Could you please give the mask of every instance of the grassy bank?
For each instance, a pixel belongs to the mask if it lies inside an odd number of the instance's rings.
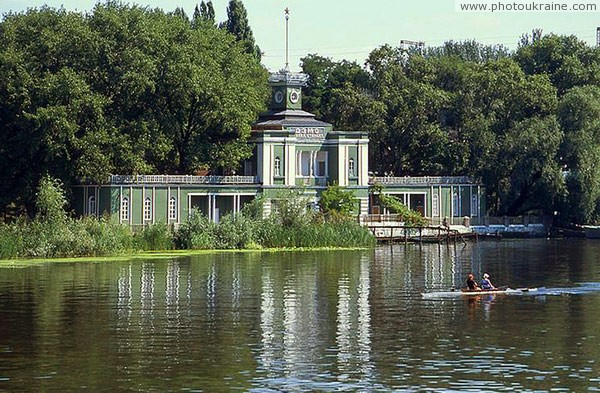
[[[274,250],[278,249],[372,247],[375,243],[373,236],[366,230],[353,222],[327,223],[309,223],[305,225],[285,228],[272,220],[251,220],[245,217],[225,217],[220,224],[212,223],[204,216],[197,216],[176,230],[164,224],[149,225],[137,233],[132,232],[128,227],[113,223],[104,218],[69,219],[59,224],[36,221],[21,221],[10,224],[0,224],[0,259],[38,259],[117,256],[124,255],[142,255],[147,258],[154,255],[148,251],[159,250],[167,250],[171,256],[174,252],[229,250]]]

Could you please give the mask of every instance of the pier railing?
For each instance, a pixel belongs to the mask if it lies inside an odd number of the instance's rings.
[[[184,175],[111,175],[109,180],[111,184],[257,184],[259,179],[255,176],[228,176],[210,175],[206,176]]]
[[[522,225],[524,226],[542,224],[547,225],[548,218],[532,215],[525,215],[521,216],[478,217],[425,217],[428,226],[460,225],[469,226],[479,226],[502,225],[506,226],[517,225]],[[403,221],[401,216],[396,214],[369,214],[359,216],[359,222],[363,225],[367,225],[371,223],[376,223],[389,224],[398,223]]]
[[[396,185],[434,185],[457,184],[473,184],[474,180],[467,176],[434,176],[412,177],[408,176],[404,177],[396,177],[386,176],[384,177],[373,177],[369,179],[369,184]]]

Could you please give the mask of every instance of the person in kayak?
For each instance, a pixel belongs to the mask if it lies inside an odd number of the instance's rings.
[[[470,291],[480,291],[481,289],[475,281],[473,273],[469,273],[467,279],[467,289]]]
[[[484,273],[483,275],[483,279],[481,280],[480,285],[481,289],[486,290],[494,290],[497,288],[491,283],[489,274],[488,273]]]

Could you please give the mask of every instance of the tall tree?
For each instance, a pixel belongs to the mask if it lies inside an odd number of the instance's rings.
[[[0,135],[3,142],[0,146],[0,209],[12,202],[32,206],[36,188],[43,174],[61,179],[66,186],[81,180],[105,182],[110,173],[192,173],[202,166],[212,169],[237,167],[240,160],[250,154],[246,143],[251,123],[264,107],[268,93],[266,71],[253,56],[243,52],[233,36],[209,24],[193,29],[188,20],[176,12],[172,13],[111,2],[97,5],[92,13],[83,15],[45,7],[7,16],[0,24]]]
[[[246,9],[241,0],[230,0],[227,9],[227,16],[228,18],[224,25],[225,29],[230,33],[234,35],[239,42],[241,42],[244,47],[246,52],[252,54],[260,61],[262,55],[259,47],[255,43],[252,31],[248,21]]]
[[[562,36],[550,34],[535,39],[523,41],[514,55],[514,59],[518,62],[527,74],[548,74],[553,84],[557,88],[560,96],[573,87],[589,84],[600,85],[600,50],[591,48],[575,36]]]
[[[600,167],[598,163],[600,156],[600,88],[596,86],[575,87],[565,94],[559,105],[558,112],[559,119],[565,133],[564,141],[562,145],[560,157],[567,183],[568,194],[561,209],[565,220],[582,224],[600,223]]]
[[[203,0],[202,0],[199,6],[197,5],[195,6],[194,13],[192,21],[192,25],[196,28],[202,23],[208,23],[214,26],[215,24],[215,14],[213,6],[212,1],[209,0],[207,3]]]

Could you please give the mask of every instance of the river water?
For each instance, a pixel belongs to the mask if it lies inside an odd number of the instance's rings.
[[[600,392],[600,241],[539,239],[446,245],[407,245],[385,246],[366,251],[255,253],[229,253],[165,259],[107,262],[47,263],[0,268],[0,391],[74,391],[295,392]],[[425,297],[421,295],[461,286],[469,270],[479,277],[487,270],[495,284],[540,289],[520,295]]]

